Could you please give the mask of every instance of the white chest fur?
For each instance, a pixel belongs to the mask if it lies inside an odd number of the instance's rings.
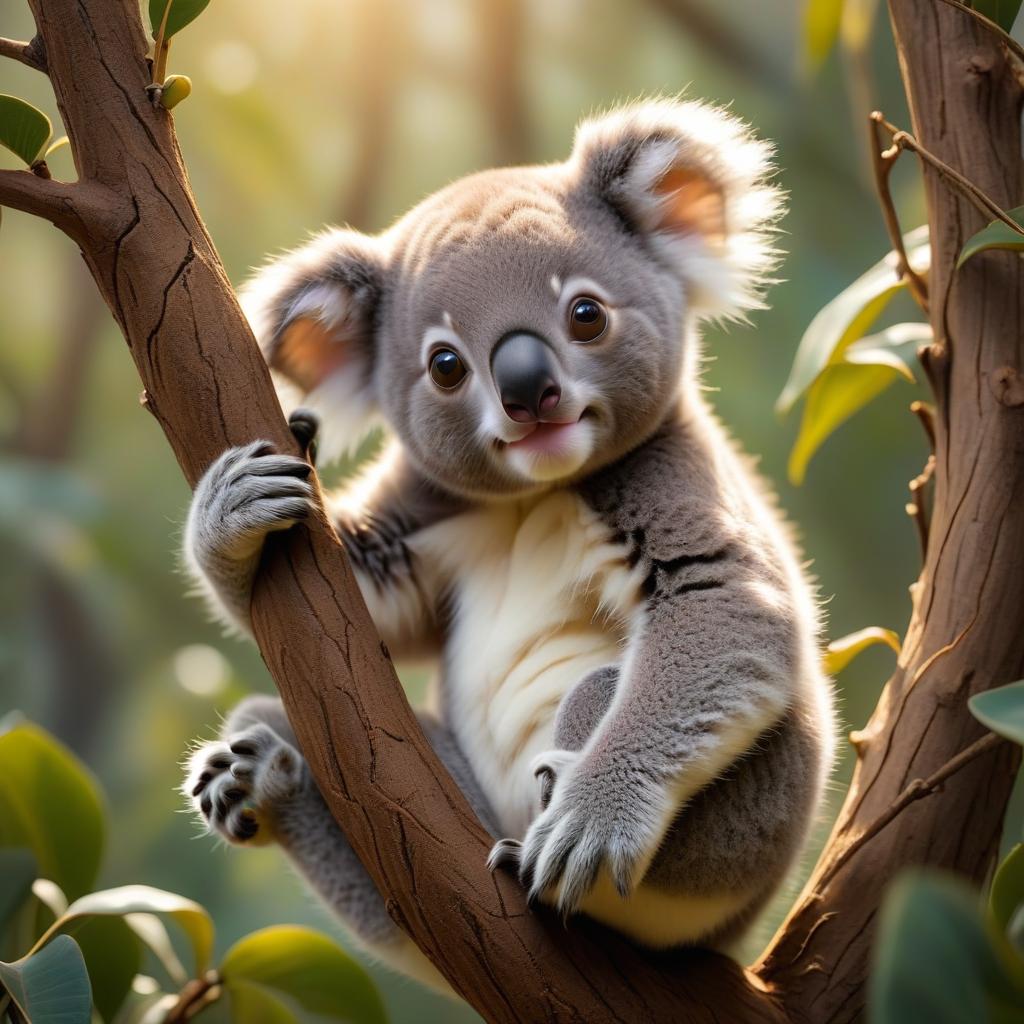
[[[631,618],[638,608],[638,573],[627,565],[624,546],[612,542],[608,530],[576,495],[557,491],[541,498],[478,509],[427,529],[415,539],[418,555],[440,566],[452,587],[453,617],[445,650],[444,697],[452,727],[497,815],[504,835],[521,836],[538,809],[538,785],[528,769],[533,756],[554,747],[554,720],[561,699],[590,670],[619,661]]]

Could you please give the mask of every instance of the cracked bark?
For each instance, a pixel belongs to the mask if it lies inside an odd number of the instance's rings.
[[[549,913],[529,911],[518,883],[484,868],[490,841],[420,731],[361,599],[345,556],[325,522],[292,531],[269,544],[252,602],[257,640],[327,803],[382,892],[392,915],[465,998],[489,1021],[591,1022],[849,1020],[861,1009],[872,921],[883,884],[902,863],[929,861],[979,877],[990,865],[1016,759],[1007,748],[979,757],[945,780],[941,791],[913,801],[829,877],[828,871],[864,828],[877,820],[915,777],[931,776],[982,733],[964,709],[965,694],[1021,676],[1024,533],[1009,503],[1020,494],[1024,459],[1019,410],[999,395],[1017,395],[1010,369],[1021,366],[1019,263],[1004,254],[980,255],[951,287],[951,263],[959,242],[979,225],[977,215],[930,180],[931,217],[938,251],[933,283],[939,343],[931,357],[936,387],[936,504],[930,549],[902,662],[859,746],[863,757],[851,795],[816,877],[829,879],[821,892],[812,883],[755,974],[711,952],[649,956],[594,926],[575,922],[568,931]],[[194,203],[168,114],[148,104],[146,46],[136,0],[30,0],[79,172],[77,185],[44,182],[25,172],[0,172],[0,202],[49,218],[77,242],[126,339],[145,387],[144,404],[158,419],[191,485],[224,447],[263,437],[295,452],[264,365]],[[915,19],[922,37],[904,46],[919,137],[1009,206],[1019,193],[1019,92],[998,48],[955,10],[892,0],[900,40]],[[945,71],[944,95],[924,81]],[[946,102],[942,124],[930,106]],[[984,807],[970,798],[986,791]]]

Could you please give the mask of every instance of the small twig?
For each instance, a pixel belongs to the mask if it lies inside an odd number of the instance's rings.
[[[1024,63],[1024,48],[999,25],[978,11],[957,0],[941,0],[939,1],[970,16],[986,28],[998,36],[1001,43],[1005,46],[1020,60]]]
[[[841,851],[817,882],[818,890],[823,889],[842,867],[861,849],[895,819],[911,804],[931,794],[952,776],[979,757],[995,749],[1005,742],[1002,737],[994,733],[987,733],[948,761],[927,779],[916,779],[908,785],[886,811],[877,817],[872,823]]]
[[[152,82],[145,88],[154,106],[159,106],[166,74],[166,67],[169,50],[169,40],[165,40],[165,32],[173,0],[168,0],[155,36]]]
[[[164,1018],[165,1024],[183,1024],[191,1019],[204,1008],[220,996],[220,978],[216,971],[208,971],[203,978],[190,980],[182,987],[177,1001]]]
[[[906,505],[906,510],[913,520],[917,528],[923,558],[927,555],[930,527],[928,511],[926,505],[926,498],[925,489],[933,477],[935,469],[935,455],[930,455],[922,472],[910,482],[909,487],[911,495],[911,501]]]
[[[923,311],[928,313],[928,287],[926,281],[911,265],[907,256],[902,232],[889,185],[891,170],[898,157],[899,151],[883,147],[882,126],[883,118],[880,112],[874,111],[869,116],[872,164],[876,186],[888,234],[897,258],[897,272],[901,279],[906,279],[912,296]]]
[[[0,37],[0,56],[7,57],[15,60],[44,74],[48,73],[44,44],[38,35],[28,42]]]
[[[935,419],[935,411],[933,406],[925,402],[916,399],[910,406],[910,410],[920,421],[929,439],[933,451],[936,444]]]
[[[0,205],[45,218],[61,227],[77,219],[77,201],[81,196],[79,186],[61,182],[36,174],[29,170],[0,169]]]
[[[952,184],[970,201],[980,210],[991,218],[1002,222],[1017,234],[1024,235],[1024,228],[1015,221],[993,200],[976,185],[919,143],[914,136],[887,121],[879,111],[872,114],[873,120],[892,135],[892,147],[881,155],[885,157],[897,150],[910,150]]]

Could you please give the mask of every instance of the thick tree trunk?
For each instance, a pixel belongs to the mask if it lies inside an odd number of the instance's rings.
[[[884,883],[902,863],[939,862],[978,878],[990,864],[1015,761],[1008,750],[964,768],[937,794],[918,800],[864,841],[910,780],[933,773],[981,733],[963,706],[968,693],[1021,675],[1024,532],[1011,507],[1022,474],[1019,263],[999,254],[979,258],[947,296],[957,244],[980,223],[974,212],[929,182],[937,265],[932,286],[938,342],[931,358],[939,405],[938,494],[932,541],[901,666],[859,746],[863,758],[845,811],[808,891],[755,976],[713,953],[647,957],[616,937],[579,922],[566,930],[547,913],[528,910],[518,883],[484,868],[490,841],[421,734],[363,604],[343,553],[326,522],[294,530],[270,544],[252,603],[257,638],[326,800],[402,926],[462,995],[490,1021],[717,1021],[848,1020],[862,1008],[872,916]],[[191,484],[225,447],[263,437],[294,451],[264,364],[193,202],[168,113],[147,102],[146,44],[135,0],[31,0],[81,179],[75,186],[45,181],[26,172],[0,171],[0,202],[48,218],[76,240],[126,338],[146,389],[145,403],[160,422]],[[911,52],[903,42],[918,131],[948,160],[970,171],[1000,201],[1019,196],[1018,93],[998,46],[955,10],[892,0],[898,35],[907,41],[910,22],[921,17]],[[940,90],[947,113],[937,121]]]
[[[990,251],[953,270],[961,245],[987,220],[932,169],[925,170],[933,255],[929,305],[935,340],[923,357],[935,394],[935,497],[925,564],[913,591],[913,614],[898,667],[867,727],[855,737],[859,763],[843,811],[811,881],[759,969],[763,978],[780,992],[792,1018],[822,1024],[856,1019],[862,1009],[874,923],[884,888],[900,866],[911,864],[937,864],[980,882],[991,867],[998,847],[1005,807],[1019,762],[1019,750],[1006,743],[964,767],[933,794],[916,801],[876,832],[877,825],[908,784],[931,775],[985,732],[965,708],[969,695],[1024,677],[1024,380],[1024,264],[1016,253]],[[1022,202],[1021,126],[1022,88],[1005,50],[994,33],[960,11],[935,1],[890,0],[890,11],[916,137],[929,150],[973,181],[1005,209]]]

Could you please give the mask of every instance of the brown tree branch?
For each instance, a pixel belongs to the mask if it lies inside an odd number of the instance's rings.
[[[43,73],[47,73],[46,51],[41,39],[38,35],[28,42],[0,37],[0,56],[12,59]]]
[[[67,184],[34,174],[29,170],[0,169],[0,205],[41,217],[68,231],[72,223],[80,217],[76,202],[80,197],[76,186]]]

